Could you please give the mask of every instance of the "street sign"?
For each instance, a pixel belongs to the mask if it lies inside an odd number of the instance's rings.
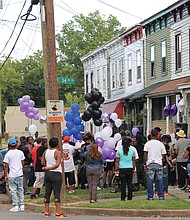
[[[52,123],[63,122],[64,118],[64,113],[63,100],[48,100],[47,103],[47,121],[48,123]]]
[[[57,79],[59,84],[63,83],[68,84],[74,84],[75,83],[73,78],[68,78],[58,77]]]

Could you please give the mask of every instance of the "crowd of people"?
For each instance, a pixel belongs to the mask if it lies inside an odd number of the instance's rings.
[[[111,186],[114,175],[118,173],[121,195],[121,201],[132,200],[135,183],[137,191],[141,187],[147,190],[147,200],[153,200],[156,194],[161,201],[168,193],[168,184],[174,187],[178,186],[182,190],[190,190],[189,186],[190,166],[190,141],[183,130],[178,130],[176,133],[175,144],[171,139],[170,135],[162,135],[160,127],[155,127],[151,132],[147,139],[139,130],[134,138],[129,131],[120,131],[121,139],[115,144],[116,158],[111,160],[103,160],[102,150],[95,141],[92,134],[89,132],[85,133],[82,139],[77,141],[72,141],[70,137],[64,136],[62,140],[62,152],[58,148],[59,140],[54,137],[50,139],[48,143],[46,138],[39,137],[39,135],[26,137],[20,137],[19,141],[15,138],[9,138],[8,151],[5,155],[4,160],[4,166],[5,180],[8,182],[12,200],[13,207],[9,210],[15,212],[25,210],[24,195],[29,194],[31,199],[37,199],[41,188],[45,185],[45,193],[44,197],[45,209],[45,216],[47,217],[51,215],[49,207],[51,193],[54,192],[54,200],[56,211],[55,215],[59,218],[67,217],[61,211],[61,201],[60,197],[62,182],[62,162],[64,169],[65,183],[69,194],[74,193],[79,188],[84,189],[88,188],[90,204],[97,202],[97,190]],[[33,186],[32,192],[28,192],[28,186]],[[99,184],[102,177],[102,185]],[[126,187],[128,190],[126,194]]]

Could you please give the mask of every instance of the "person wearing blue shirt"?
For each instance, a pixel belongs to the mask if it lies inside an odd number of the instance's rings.
[[[128,200],[132,200],[132,181],[133,173],[135,169],[135,160],[134,149],[130,146],[130,142],[129,138],[125,137],[123,137],[122,142],[122,148],[118,149],[116,156],[115,167],[116,171],[117,171],[119,167],[119,177],[121,184],[121,201],[125,201],[126,195],[126,184],[128,188]]]

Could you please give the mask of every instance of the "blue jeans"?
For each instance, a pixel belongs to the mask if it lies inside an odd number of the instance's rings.
[[[189,185],[190,183],[190,163],[188,163],[187,167],[189,179]]]
[[[163,167],[161,165],[153,163],[152,163],[147,166],[147,172],[146,170],[147,176],[147,187],[148,199],[153,199],[154,195],[153,185],[154,181],[157,183],[158,195],[160,199],[164,199],[163,182]]]
[[[24,205],[24,197],[23,180],[23,176],[21,177],[9,177],[9,185],[10,193],[12,197],[12,204],[13,206]]]

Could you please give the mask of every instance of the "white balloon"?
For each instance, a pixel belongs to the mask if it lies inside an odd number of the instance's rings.
[[[95,141],[98,137],[101,137],[101,133],[100,132],[96,132],[94,136]]]
[[[37,130],[37,126],[33,124],[32,123],[29,127],[29,131],[31,135],[34,135],[35,134]]]
[[[120,133],[116,133],[114,136],[114,138],[116,142],[120,140],[121,138],[121,134]]]
[[[110,134],[110,137],[112,135],[113,131],[111,127],[107,126],[102,130],[104,130]]]
[[[106,128],[108,127],[106,127],[100,132],[101,134],[101,138],[104,140],[108,140],[109,139],[111,135],[109,129],[104,129]]]
[[[116,119],[115,124],[118,129],[120,127],[122,123],[121,119]]]
[[[112,113],[110,117],[113,121],[115,121],[119,118],[118,117],[117,113]]]

